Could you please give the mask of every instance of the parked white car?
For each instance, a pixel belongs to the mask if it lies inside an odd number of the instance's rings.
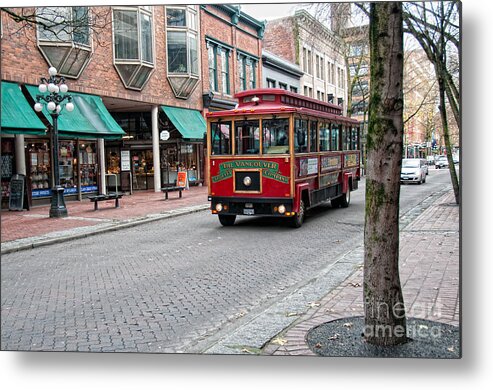
[[[447,168],[449,165],[448,161],[447,156],[443,155],[440,156],[439,155],[435,162],[435,168],[438,169],[443,168]]]
[[[402,162],[401,172],[400,179],[401,183],[410,182],[414,182],[420,184],[426,182],[426,176],[427,164],[425,159],[403,159]]]

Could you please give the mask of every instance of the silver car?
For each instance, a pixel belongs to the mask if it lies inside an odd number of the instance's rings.
[[[408,182],[412,182],[420,184],[426,182],[426,160],[417,158],[415,159],[402,159],[402,165],[400,179],[401,183]]]

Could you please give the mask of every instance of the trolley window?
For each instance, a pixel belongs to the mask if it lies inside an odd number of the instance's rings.
[[[280,154],[289,152],[289,130],[288,119],[265,119],[262,121],[263,129],[263,139],[262,143],[263,147],[263,154]]]
[[[302,153],[307,152],[308,129],[308,120],[296,119],[295,122],[295,130],[294,139],[295,153]]]
[[[251,120],[249,121],[235,121],[235,132],[236,150],[236,154],[240,155],[251,154],[258,154],[260,148],[259,125],[259,120]]]
[[[330,150],[333,151],[335,151],[340,150],[339,145],[339,130],[340,126],[336,124],[333,124],[332,126],[331,137],[331,146]]]
[[[309,151],[312,152],[317,152],[317,146],[318,148],[317,141],[318,121],[310,121],[310,142]]]
[[[330,149],[330,141],[331,143],[330,134],[330,123],[326,122],[323,122],[320,127],[319,132],[319,145],[320,151],[329,151]]]
[[[213,155],[232,155],[232,147],[231,143],[232,133],[232,126],[231,122],[215,122],[211,124],[211,133],[212,151],[211,151]]]

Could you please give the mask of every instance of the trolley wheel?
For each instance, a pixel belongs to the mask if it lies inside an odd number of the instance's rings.
[[[236,215],[218,215],[221,225],[226,226],[233,226],[235,222],[236,218]]]
[[[346,208],[349,206],[350,202],[350,197],[351,199],[350,192],[351,192],[349,188],[348,188],[347,192],[339,197],[332,200],[331,201],[332,206],[338,208],[336,207]]]
[[[305,208],[303,200],[300,200],[299,212],[291,219],[291,226],[297,228],[301,227],[304,221],[305,212]]]

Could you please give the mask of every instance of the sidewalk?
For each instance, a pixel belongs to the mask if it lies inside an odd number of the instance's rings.
[[[25,249],[73,238],[94,234],[99,232],[147,222],[210,208],[207,199],[207,186],[195,186],[182,192],[182,198],[179,198],[178,192],[169,192],[169,199],[165,201],[165,196],[162,192],[157,193],[152,190],[135,192],[131,195],[124,195],[120,201],[120,208],[115,208],[115,201],[111,200],[99,202],[99,210],[94,210],[94,204],[87,199],[80,201],[67,202],[68,218],[49,218],[50,205],[34,207],[27,211],[15,211],[1,210],[1,254],[17,250]]]
[[[459,326],[459,274],[459,206],[455,205],[453,192],[449,192],[440,198],[411,223],[401,230],[400,239],[400,278],[408,317],[415,317]],[[302,355],[317,356],[308,346],[305,340],[308,330],[324,323],[338,319],[364,315],[362,286],[363,280],[363,257],[358,269],[336,288],[330,292],[318,302],[314,302],[309,310],[289,327],[268,343],[263,350],[263,354],[272,355]]]

